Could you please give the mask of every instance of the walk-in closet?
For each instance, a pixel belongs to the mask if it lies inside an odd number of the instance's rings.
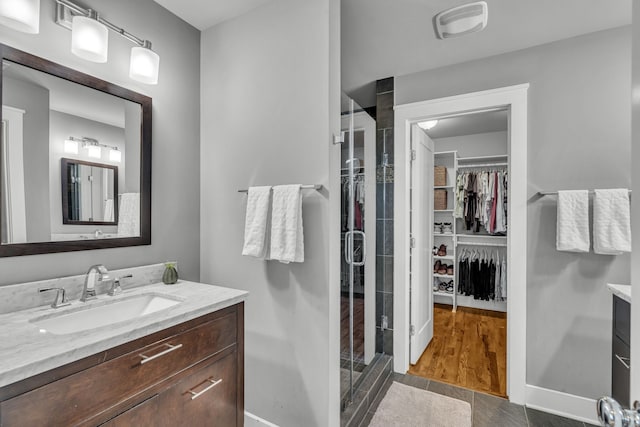
[[[412,266],[416,257],[426,257],[428,261],[422,260],[433,269],[412,286],[430,287],[426,292],[433,292],[433,337],[422,354],[408,371],[412,374],[503,397],[507,396],[506,380],[507,358],[507,302],[509,287],[507,268],[508,233],[508,209],[509,162],[508,147],[508,111],[496,110],[420,122],[412,132],[425,145],[433,146],[433,164],[423,168],[425,179],[414,173],[411,188],[412,200],[428,199],[428,204],[413,203],[411,215],[428,219],[433,245],[432,251],[412,251]],[[426,212],[419,206],[428,206],[432,212]]]

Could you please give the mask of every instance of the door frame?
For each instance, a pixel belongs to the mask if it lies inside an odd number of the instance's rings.
[[[411,103],[395,106],[394,133],[395,146],[394,225],[394,328],[393,340],[394,371],[405,374],[409,368],[409,347],[410,307],[408,275],[409,267],[409,180],[411,156],[410,129],[412,124],[425,120],[472,113],[490,109],[503,108],[509,110],[508,150],[510,164],[508,222],[510,231],[507,238],[508,248],[507,253],[509,293],[507,301],[507,391],[510,401],[519,404],[524,404],[526,397],[526,330],[527,310],[526,297],[527,255],[527,99],[529,83],[518,85]]]

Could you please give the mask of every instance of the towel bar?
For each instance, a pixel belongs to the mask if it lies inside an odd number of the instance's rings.
[[[318,184],[314,184],[316,185],[301,185],[301,189],[311,189],[318,190],[322,189],[323,186]],[[242,189],[237,191],[240,193],[248,193],[248,189]]]
[[[558,195],[558,191],[541,191],[537,192],[537,195],[542,197],[545,196],[554,195]],[[591,190],[589,192],[590,195],[593,195],[595,191]],[[633,194],[632,193],[632,190],[629,190],[629,195]]]

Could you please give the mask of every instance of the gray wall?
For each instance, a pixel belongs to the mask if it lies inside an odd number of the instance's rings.
[[[339,424],[338,352],[330,338],[331,332],[337,344],[339,280],[332,281],[329,272],[330,217],[328,191],[304,191],[303,208],[305,262],[288,265],[241,256],[247,195],[236,192],[252,185],[272,185],[294,183],[327,185],[332,132],[339,133],[339,79],[334,47],[338,32],[329,31],[335,24],[333,13],[340,8],[334,0],[275,0],[247,14],[204,31],[202,35],[202,50],[201,241],[201,279],[205,281],[248,290],[250,295],[245,307],[246,325],[245,394],[246,410],[280,426],[326,426]],[[336,226],[335,240],[339,242],[339,231]]]
[[[91,233],[100,228],[105,233],[117,233],[117,226],[99,226],[63,225],[62,220],[61,165],[61,158],[70,158],[85,161],[118,166],[119,194],[124,192],[120,187],[124,181],[126,166],[128,159],[125,149],[125,130],[122,128],[64,113],[50,110],[50,138],[49,149],[50,153],[49,176],[51,233]],[[83,136],[97,139],[100,143],[111,146],[117,146],[122,153],[122,163],[109,162],[109,150],[103,147],[101,159],[91,158],[86,155],[84,150],[80,147],[78,155],[64,153],[64,141],[70,136],[78,137]],[[102,200],[96,200],[96,205],[102,206]],[[139,182],[139,164],[136,170]]]
[[[41,242],[50,240],[50,229],[49,216],[46,208],[49,204],[49,192],[48,188],[49,176],[49,153],[48,149],[49,133],[49,93],[48,89],[16,79],[4,78],[3,83],[6,89],[3,93],[2,104],[24,110],[23,125],[23,148],[24,170],[25,206],[27,226],[27,242]]]
[[[199,147],[200,143],[199,120],[200,32],[151,0],[128,1],[124,0],[105,1],[90,0],[83,3],[86,7],[94,7],[107,19],[141,37],[152,41],[154,49],[160,56],[159,85],[152,86],[134,82],[128,77],[129,57],[132,43],[110,32],[108,63],[104,64],[91,63],[76,57],[70,52],[71,32],[53,23],[55,1],[42,1],[40,35],[23,34],[0,25],[0,42],[34,54],[153,97],[152,222],[152,246],[146,246],[20,257],[0,259],[0,285],[9,284],[82,273],[92,264],[101,263],[112,269],[177,259],[182,278],[199,280]]]
[[[622,27],[476,61],[396,78],[396,103],[400,104],[529,82],[529,130],[528,166],[529,197],[539,190],[629,187],[631,183],[630,150],[631,27]],[[556,200],[551,196],[538,201],[532,196],[529,206],[527,299],[528,303],[527,336],[527,383],[594,399],[610,392],[611,296],[605,287],[605,282],[628,283],[630,279],[630,256],[580,255],[555,251]]]

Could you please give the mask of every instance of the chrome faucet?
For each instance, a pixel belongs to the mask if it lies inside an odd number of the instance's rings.
[[[104,265],[95,265],[91,266],[86,274],[85,279],[82,296],[80,301],[85,302],[96,298],[95,286],[95,281],[91,280],[92,273],[98,273],[97,281],[105,281],[110,279],[108,271]]]
[[[39,292],[56,291],[56,295],[55,299],[51,305],[52,308],[58,308],[70,305],[70,304],[66,299],[65,293],[65,289],[60,287],[53,287],[49,288],[39,289]]]

